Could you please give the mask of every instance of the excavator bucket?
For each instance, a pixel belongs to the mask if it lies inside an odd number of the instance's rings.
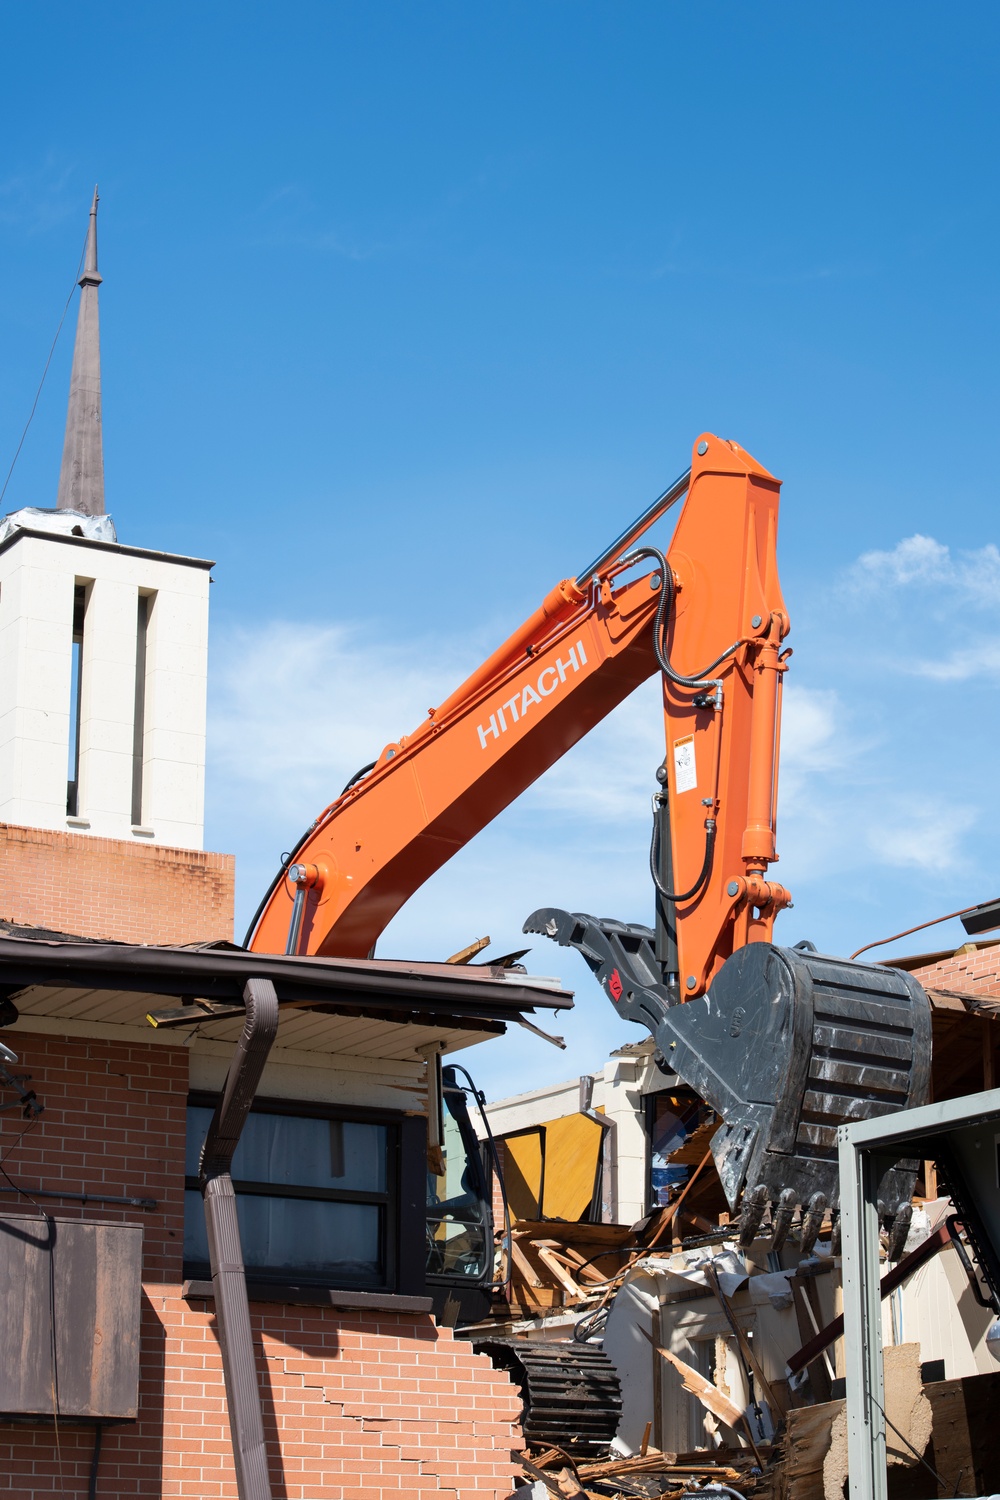
[[[664,984],[651,929],[545,907],[533,913],[523,928],[579,950],[621,1016],[645,1025],[655,1039],[659,1066],[676,1074],[711,1105],[723,1122],[712,1140],[713,1157],[732,1212],[742,1202],[740,1241],[749,1245],[768,1214],[775,1248],[783,1241],[797,1213],[804,1254],[811,1248],[825,1216],[839,1209],[837,1128],[843,1124],[926,1103],[929,1091],[931,1027],[929,1000],[917,981],[903,971],[821,955],[808,943],[790,949],[759,941],[737,951],[724,964],[704,996],[682,1004]],[[900,1248],[908,1226],[917,1162],[901,1161],[886,1171],[879,1189],[880,1214],[892,1227],[893,1249]]]

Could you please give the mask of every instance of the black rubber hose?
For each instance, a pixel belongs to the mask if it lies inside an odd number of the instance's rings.
[[[706,819],[706,838],[703,865],[695,883],[687,893],[670,892],[662,883],[658,873],[659,853],[659,825],[654,816],[650,848],[650,870],[655,888],[664,900],[676,903],[683,903],[691,899],[700,892],[710,876],[713,861],[716,832],[716,820],[711,818]]]
[[[631,565],[647,557],[657,563],[661,576],[661,593],[654,622],[653,641],[655,655],[661,670],[671,681],[680,686],[695,688],[704,687],[710,674],[738,648],[741,642],[735,642],[698,675],[686,676],[677,672],[672,666],[663,643],[666,620],[673,607],[675,592],[672,572],[663,553],[653,546],[638,549],[623,560]]]
[[[315,821],[301,837],[287,856],[283,858],[278,871],[267,888],[251,920],[243,940],[243,947],[248,948],[261,917],[272,896],[285,877],[286,870],[294,862],[299,851],[306,843],[316,827]]]
[[[374,761],[366,765],[356,772],[346,784],[342,790],[340,796],[344,795],[360,780],[374,769],[378,762]]]

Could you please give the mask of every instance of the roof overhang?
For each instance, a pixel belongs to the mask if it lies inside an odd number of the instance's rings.
[[[525,1015],[539,1008],[554,1010],[573,1007],[573,994],[511,971],[483,966],[380,960],[309,958],[253,953],[224,943],[193,947],[154,947],[51,936],[29,936],[23,927],[0,937],[0,992],[15,998],[24,1026],[35,1016],[44,1017],[50,1026],[56,1019],[137,1022],[145,1015],[158,1031],[212,1024],[209,1035],[221,1040],[240,1031],[245,983],[252,977],[271,980],[289,1031],[287,1046],[310,1019],[354,1017],[398,1027],[485,1036],[501,1034],[509,1023],[525,1023]],[[314,1032],[320,1050],[328,1050],[334,1034],[324,1044]]]

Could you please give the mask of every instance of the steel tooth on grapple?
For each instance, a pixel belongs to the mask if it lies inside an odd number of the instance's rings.
[[[768,1195],[766,1186],[761,1184],[752,1192],[745,1194],[738,1229],[738,1242],[741,1248],[748,1249],[756,1237],[768,1206]]]
[[[779,1195],[777,1206],[773,1216],[771,1249],[778,1252],[785,1243],[799,1201],[793,1188],[784,1188]],[[767,1190],[766,1185],[761,1185],[766,1196]]]
[[[803,1210],[800,1232],[800,1251],[803,1256],[807,1256],[811,1253],[822,1226],[828,1207],[826,1195],[817,1191]]]
[[[712,1140],[713,1156],[732,1212],[745,1194],[739,1241],[757,1233],[768,1206],[773,1206],[777,1234],[785,1234],[796,1209],[805,1206],[801,1232],[810,1238],[822,1195],[824,1212],[839,1208],[837,1131],[841,1125],[923,1104],[928,1098],[931,1046],[930,1008],[925,992],[913,977],[903,971],[821,955],[807,944],[793,949],[752,942],[724,962],[705,996],[683,1004],[665,987],[654,953],[652,929],[546,908],[530,916],[524,930],[544,934],[582,953],[620,1015],[648,1026],[666,1065],[712,1106],[724,1122]],[[911,1199],[917,1163],[904,1160],[885,1173],[878,1192],[883,1219],[891,1222]]]
[[[887,1250],[887,1259],[891,1262],[897,1261],[901,1258],[912,1220],[912,1203],[907,1203],[902,1205],[895,1214],[889,1231]]]

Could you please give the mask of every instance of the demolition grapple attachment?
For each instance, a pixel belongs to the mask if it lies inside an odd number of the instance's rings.
[[[684,1003],[665,984],[651,929],[545,907],[533,913],[523,928],[579,950],[621,1017],[644,1024],[655,1038],[659,1066],[678,1075],[716,1111],[723,1122],[711,1141],[714,1160],[732,1212],[741,1202],[740,1243],[749,1244],[769,1214],[774,1247],[781,1245],[797,1213],[804,1254],[810,1250],[826,1214],[838,1215],[837,1126],[925,1103],[929,1094],[931,1023],[929,1002],[920,984],[904,971],[820,955],[807,943],[788,949],[764,942],[750,943],[727,959],[704,996]],[[906,1237],[917,1162],[901,1161],[885,1174],[879,1189],[880,1214],[891,1227],[890,1255]]]

